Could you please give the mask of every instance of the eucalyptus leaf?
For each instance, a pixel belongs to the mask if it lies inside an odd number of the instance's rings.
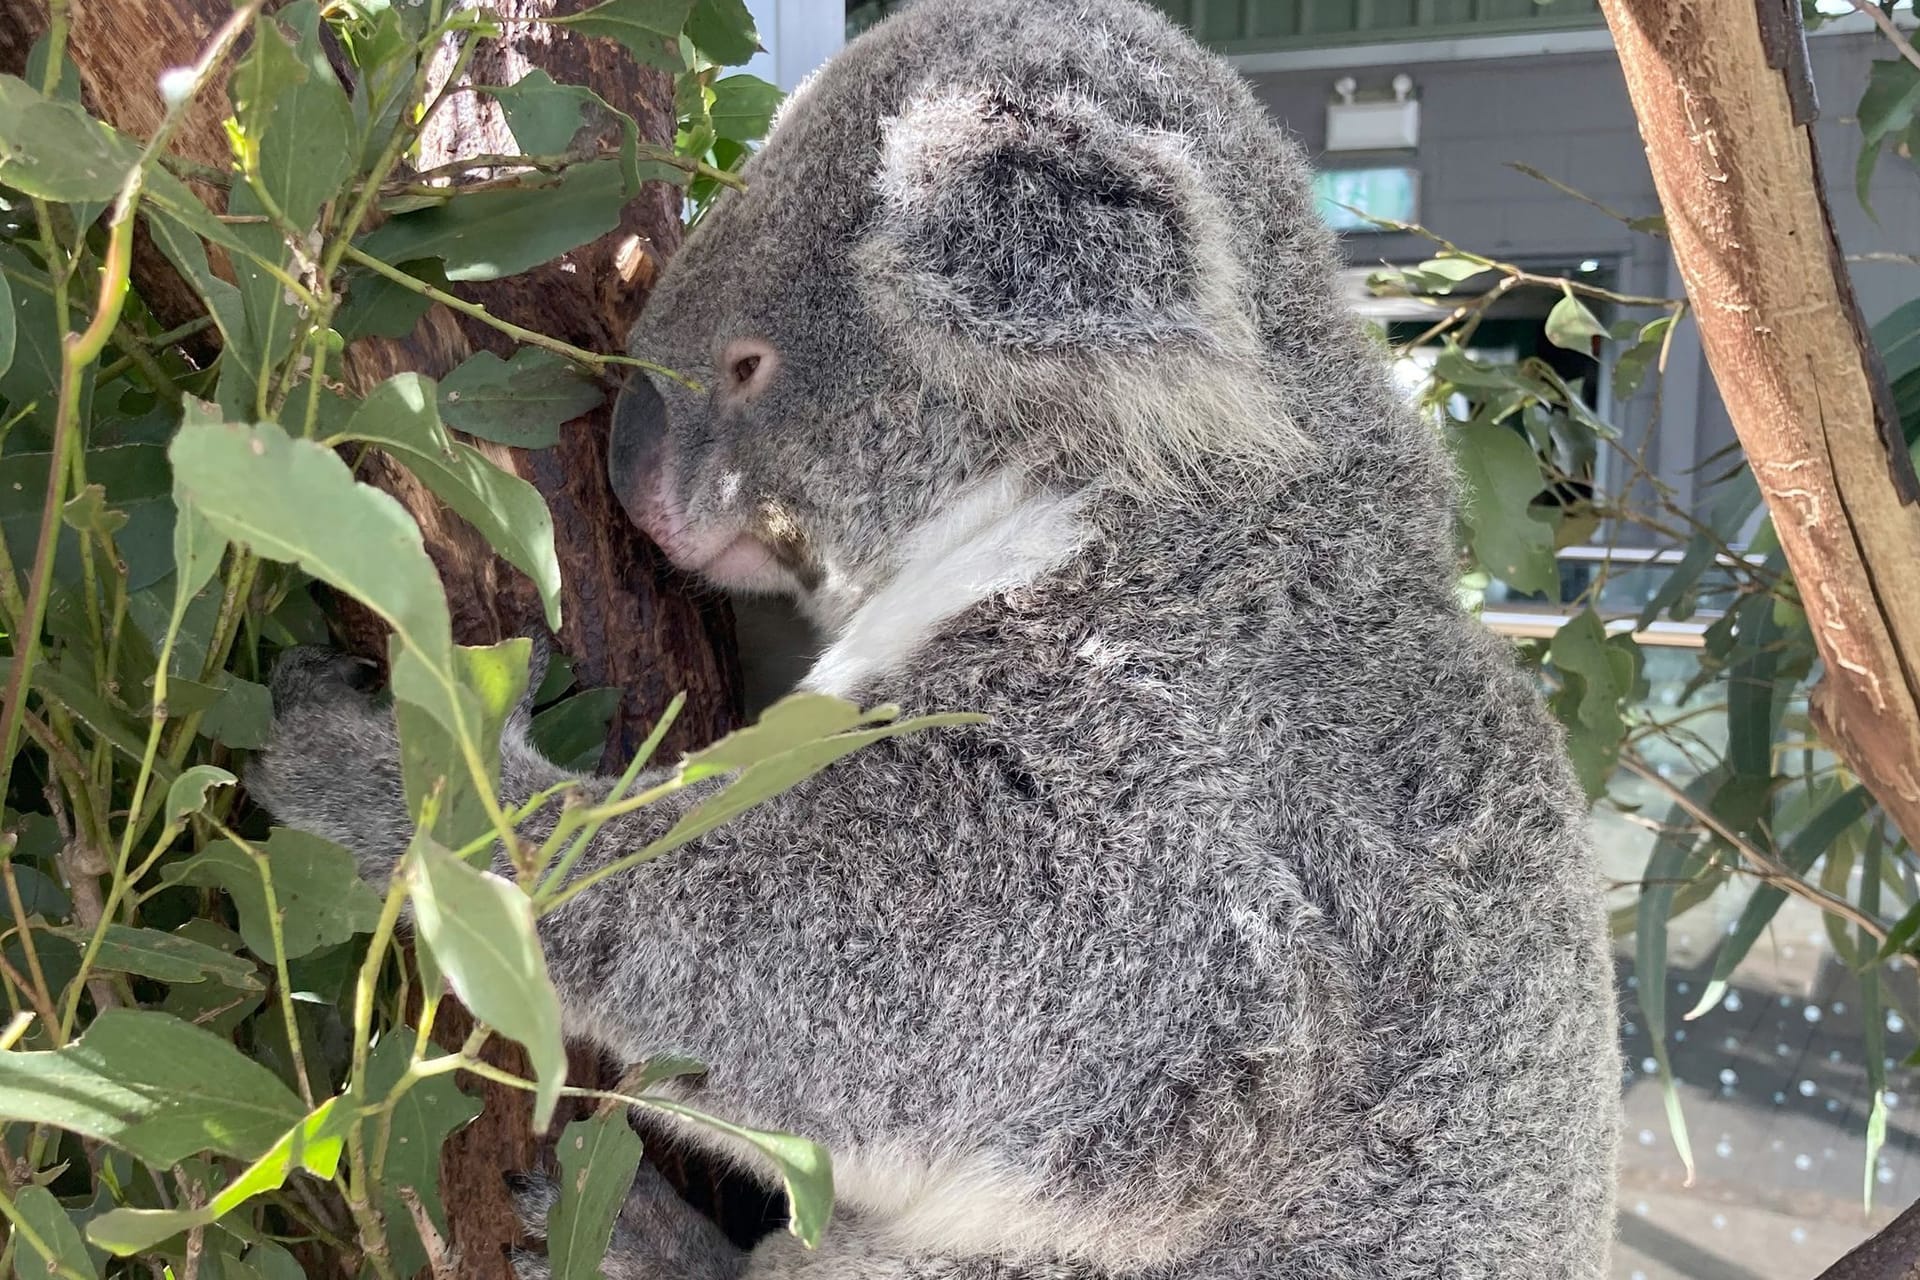
[[[259,847],[265,859],[280,912],[285,956],[297,957],[371,931],[379,919],[380,899],[359,877],[354,855],[317,835],[289,828],[275,828]],[[215,841],[199,854],[169,867],[164,874],[168,882],[219,886],[231,895],[238,911],[240,932],[249,950],[264,960],[273,960],[272,922],[268,913],[264,879],[255,859],[233,842]]]
[[[389,263],[439,257],[451,281],[484,281],[519,274],[616,229],[627,195],[627,180],[619,161],[603,160],[570,167],[550,186],[463,193],[429,209],[396,215],[363,239],[360,247],[369,255]]]
[[[48,98],[16,76],[0,75],[0,183],[35,197],[63,204],[114,200],[141,156],[140,147],[70,102]]]
[[[261,989],[254,966],[245,959],[179,934],[113,924],[107,926],[93,964],[108,971],[133,974],[169,983],[198,983],[210,979],[241,992]],[[52,932],[84,948],[94,931],[83,926],[66,926]]]
[[[29,1185],[21,1188],[14,1198],[14,1209],[52,1255],[52,1264],[18,1232],[14,1233],[13,1265],[15,1280],[49,1280],[66,1273],[95,1278],[100,1274],[79,1231],[56,1197],[43,1186]]]
[[[1546,336],[1554,345],[1589,355],[1594,355],[1598,342],[1610,336],[1608,330],[1585,304],[1569,290],[1563,296],[1550,311],[1545,326]]]
[[[493,464],[472,447],[453,441],[442,426],[434,382],[417,374],[401,373],[381,384],[358,407],[329,445],[351,440],[369,441],[391,451],[430,489],[485,536],[490,546],[532,580],[541,595],[548,627],[557,631],[561,625],[560,576],[551,518],[543,498],[531,484]],[[586,388],[598,401],[598,390],[586,383]]]
[[[17,341],[16,332],[17,323],[14,312],[10,285],[5,275],[0,273],[0,375],[4,375],[12,362]]]
[[[1558,580],[1551,525],[1535,517],[1530,503],[1544,486],[1539,461],[1524,436],[1503,424],[1478,419],[1464,424],[1450,424],[1446,437],[1468,488],[1464,520],[1475,557],[1486,570],[1521,591],[1555,593]]]
[[[474,1119],[482,1110],[479,1101],[462,1092],[448,1073],[420,1079],[397,1101],[390,1114],[387,1156],[380,1185],[396,1271],[402,1275],[417,1275],[428,1261],[400,1190],[412,1190],[437,1228],[444,1232],[448,1225],[440,1191],[441,1150],[448,1136]],[[369,1054],[365,1087],[358,1092],[367,1100],[377,1101],[388,1096],[411,1062],[414,1034],[408,1027],[391,1028]]]
[[[116,1208],[88,1223],[87,1238],[116,1256],[130,1256],[189,1230],[218,1221],[254,1197],[281,1187],[294,1172],[304,1169],[324,1181],[334,1178],[354,1113],[337,1098],[330,1098],[282,1134],[265,1153],[200,1207],[176,1210]]]
[[[531,899],[511,882],[469,866],[423,834],[414,842],[410,885],[416,930],[454,991],[477,1018],[524,1045],[537,1081],[533,1125],[537,1131],[549,1123],[567,1072],[559,1000],[548,973],[535,925]]]
[[[753,15],[743,0],[695,0],[685,24],[686,33],[697,49],[711,61],[720,65],[743,65],[762,50]]]
[[[557,443],[562,426],[599,406],[606,398],[601,387],[560,357],[534,347],[521,347],[505,362],[490,352],[477,352],[442,379],[438,389],[439,410],[446,422],[468,435],[520,448],[542,449]]]
[[[687,1119],[749,1145],[772,1164],[783,1181],[790,1207],[789,1231],[810,1247],[817,1245],[829,1221],[833,1205],[834,1189],[830,1156],[825,1148],[803,1137],[741,1126],[680,1103],[659,1099],[641,1099],[647,1106]]]
[[[144,1162],[164,1169],[205,1150],[250,1161],[268,1151],[304,1113],[298,1101],[272,1073],[211,1033],[156,1011],[113,1008],[101,1011],[83,1035],[60,1050],[0,1053],[0,1118],[52,1126],[118,1146]]]
[[[548,20],[585,34],[616,39],[643,64],[669,71],[681,71],[686,64],[680,49],[680,38],[692,12],[693,0],[605,0],[605,2],[576,14]]]
[[[182,773],[169,789],[165,807],[165,819],[169,825],[182,821],[188,816],[201,810],[206,804],[209,792],[214,788],[234,785],[238,781],[231,772],[216,766],[202,764],[193,766]]]
[[[718,79],[712,86],[714,99],[709,113],[715,133],[720,137],[742,142],[755,141],[765,137],[773,117],[784,97],[783,91],[777,86],[750,74],[736,74]]]
[[[547,1222],[547,1255],[554,1280],[597,1280],[616,1218],[633,1185],[644,1147],[621,1107],[570,1123],[559,1140],[557,1154],[561,1170],[558,1201]]]

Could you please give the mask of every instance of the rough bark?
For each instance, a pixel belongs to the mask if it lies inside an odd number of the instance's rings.
[[[534,453],[474,442],[538,487],[552,509],[564,586],[562,644],[583,683],[625,690],[607,752],[607,766],[623,764],[671,696],[684,690],[688,703],[664,750],[703,746],[739,720],[739,677],[726,605],[676,574],[627,523],[604,476],[609,404],[567,425],[556,448]],[[619,351],[663,259],[680,241],[679,194],[655,183],[629,205],[617,231],[527,275],[457,290],[502,317],[593,351]],[[160,120],[159,78],[164,70],[189,63],[212,30],[232,12],[229,0],[74,0],[69,51],[90,109],[132,136],[148,137]],[[463,1278],[510,1280],[503,1252],[516,1234],[500,1174],[540,1161],[524,1094],[463,1077],[487,1108],[479,1120],[448,1141],[441,1180]],[[406,474],[375,455],[362,477],[394,494],[415,514],[448,590],[457,641],[489,643],[539,620],[534,588]],[[504,39],[481,48],[466,77],[471,83],[511,83],[537,65],[559,82],[586,84],[635,117],[648,141],[669,142],[673,132],[672,85],[666,75],[638,66],[617,44],[511,21]],[[403,340],[366,339],[346,350],[341,378],[356,393],[406,369],[440,377],[478,349],[506,355],[513,345],[492,329],[436,306]],[[423,169],[473,155],[517,151],[496,106],[482,95],[458,94],[449,99],[421,141]],[[135,259],[135,288],[165,324],[201,315],[198,298],[149,246]],[[179,134],[175,152],[197,163],[226,168],[225,92],[217,85]],[[18,74],[46,22],[43,0],[0,0],[0,69]],[[366,656],[384,658],[385,638],[377,619],[342,602],[347,642]],[[490,0],[489,9],[510,20],[570,7],[549,0]],[[472,1025],[462,1009],[448,1007],[436,1024],[436,1039],[456,1048]],[[585,1050],[574,1052],[575,1080],[605,1086],[618,1077]],[[487,1054],[497,1065],[524,1072],[528,1065],[516,1046],[500,1043]],[[749,1233],[757,1226],[760,1199],[748,1193],[733,1226]],[[707,1172],[699,1171],[696,1198],[727,1200]]]
[[[1881,369],[1852,292],[1829,215],[1811,124],[1816,109],[1796,0],[1603,0],[1683,276],[1715,378],[1777,529],[1826,668],[1811,705],[1821,736],[1846,760],[1909,839],[1920,839],[1920,575],[1920,493]]]

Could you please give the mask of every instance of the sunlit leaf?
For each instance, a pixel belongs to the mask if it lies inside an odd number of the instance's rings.
[[[550,979],[535,927],[531,898],[510,882],[467,865],[428,837],[417,837],[413,854],[412,903],[417,932],[463,1003],[480,1019],[525,1047],[537,1082],[533,1123],[537,1131],[549,1123],[567,1070],[558,997]]]
[[[117,1256],[130,1256],[197,1226],[205,1226],[227,1215],[255,1196],[281,1187],[295,1171],[307,1170],[323,1181],[331,1179],[337,1170],[353,1111],[338,1098],[330,1098],[278,1137],[271,1147],[241,1174],[223,1187],[203,1207],[174,1210],[116,1208],[88,1223],[87,1238]]]
[[[204,1150],[251,1160],[270,1149],[304,1113],[300,1103],[268,1069],[249,1060],[225,1040],[164,1014],[146,1010],[108,1009],[99,1014],[81,1038],[55,1051],[0,1053],[0,1119],[47,1124],[121,1147],[145,1163],[165,1168]]]

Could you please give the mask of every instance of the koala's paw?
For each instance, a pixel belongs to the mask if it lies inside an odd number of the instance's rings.
[[[244,775],[249,794],[281,824],[306,830],[343,844],[360,856],[367,878],[381,884],[403,849],[411,829],[404,801],[397,739],[390,713],[376,705],[370,695],[376,671],[370,663],[333,651],[304,645],[285,652],[269,677],[275,715],[267,746],[255,755]]]
[[[608,1280],[731,1280],[739,1274],[745,1257],[723,1236],[718,1227],[687,1204],[651,1164],[642,1164],[628,1199],[617,1216],[600,1273]],[[513,1173],[506,1178],[525,1237],[538,1241],[546,1240],[548,1220],[559,1200],[559,1184],[544,1174]],[[551,1280],[549,1257],[532,1250],[515,1249],[510,1256],[518,1280]]]

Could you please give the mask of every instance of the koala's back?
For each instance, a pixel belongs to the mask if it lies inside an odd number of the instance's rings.
[[[1618,1067],[1608,945],[1583,805],[1554,727],[1509,648],[1455,608],[1445,574],[1378,569],[1373,593],[1311,556],[1288,555],[1289,519],[1266,519],[1252,512],[1115,516],[1080,563],[964,619],[923,653],[907,681],[909,702],[990,711],[991,728],[905,748],[962,820],[951,857],[978,870],[989,901],[962,892],[947,904],[956,917],[1033,939],[1003,974],[972,972],[962,996],[1009,1002],[1052,1038],[991,1032],[1018,1067],[991,1076],[996,1144],[1046,1169],[1063,1202],[1134,1209],[1151,1230],[1125,1246],[1139,1257],[1157,1241],[1184,1258],[1169,1275],[1601,1275],[1611,1234]]]

